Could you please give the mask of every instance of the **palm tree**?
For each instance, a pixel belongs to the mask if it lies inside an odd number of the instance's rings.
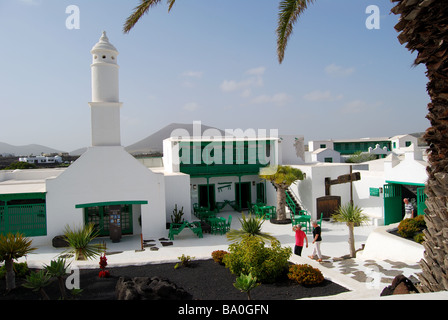
[[[348,241],[350,250],[350,257],[355,258],[356,256],[354,230],[355,225],[359,225],[369,220],[369,217],[364,214],[361,208],[360,208],[350,202],[343,206],[340,206],[332,216],[335,221],[340,222],[346,223],[349,229],[349,237]]]
[[[288,40],[291,35],[293,31],[293,27],[295,23],[301,14],[307,9],[308,5],[314,2],[314,0],[281,0],[279,6],[278,21],[276,33],[277,33],[277,54],[279,63],[282,63]]]
[[[424,245],[425,250],[424,257],[420,263],[423,272],[419,276],[421,283],[421,292],[432,292],[448,290],[448,265],[445,260],[448,255],[448,216],[447,212],[448,194],[448,94],[448,2],[444,0],[419,0],[415,1],[403,0],[390,0],[398,4],[390,11],[401,16],[394,28],[400,33],[398,37],[401,44],[406,44],[406,48],[412,52],[417,51],[418,55],[414,62],[415,66],[423,63],[427,66],[427,76],[429,80],[426,88],[431,100],[428,106],[428,113],[426,117],[431,125],[426,131],[424,138],[429,146],[428,153],[428,178],[425,189],[427,197],[426,201],[425,220],[427,226]]]
[[[286,203],[286,191],[290,185],[294,183],[298,180],[303,180],[304,176],[303,172],[299,169],[288,166],[278,166],[276,173],[270,175],[266,174],[261,174],[260,177],[269,181],[273,183],[277,190],[277,220],[286,220],[286,213],[285,209]]]
[[[31,252],[37,249],[31,247],[32,240],[27,239],[23,234],[18,233],[16,234],[9,233],[5,236],[0,233],[0,262],[5,261],[6,275],[6,290],[9,291],[16,288],[15,279],[15,274],[13,265],[15,260],[26,255]]]

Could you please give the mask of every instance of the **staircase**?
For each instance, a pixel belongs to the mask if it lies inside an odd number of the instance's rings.
[[[298,201],[293,193],[288,189],[286,191],[286,203],[291,213],[296,214],[298,214],[300,210],[302,210],[301,206],[300,206]]]
[[[301,209],[302,211],[302,209],[297,198],[296,197],[293,192],[290,191],[288,187],[285,192],[286,196],[286,204],[292,214],[298,214]],[[276,190],[277,190],[276,186],[273,184],[272,184]]]

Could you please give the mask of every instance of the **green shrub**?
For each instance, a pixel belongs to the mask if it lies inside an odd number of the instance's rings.
[[[418,216],[414,218],[414,222],[417,226],[418,227],[421,229],[425,229],[426,227],[426,223],[424,219],[424,215],[418,215]]]
[[[211,254],[214,261],[221,265],[223,265],[223,259],[226,254],[228,254],[228,252],[223,250],[215,250],[217,251],[213,251],[212,254]]]
[[[403,237],[406,238],[410,238],[414,237],[414,235],[420,232],[424,229],[426,228],[426,224],[424,220],[424,216],[420,215],[415,218],[408,218],[401,221],[398,226],[398,234]]]
[[[418,243],[422,244],[425,239],[424,238],[424,234],[422,233],[416,233],[418,234],[414,235],[413,240]]]
[[[176,269],[182,266],[185,267],[189,267],[191,265],[191,261],[195,259],[195,257],[190,257],[189,255],[185,256],[183,253],[181,257],[177,257],[179,258],[177,259],[181,261],[175,265],[174,268],[175,269]]]
[[[324,279],[322,272],[318,269],[311,266],[307,264],[303,264],[299,265],[295,264],[290,266],[289,269],[288,278],[297,282],[302,285],[311,286],[320,284]]]
[[[279,241],[275,240],[271,241],[271,246],[267,247],[262,239],[258,237],[246,235],[242,237],[242,241],[234,243],[229,246],[229,253],[224,256],[223,261],[226,267],[234,274],[239,276],[241,274],[249,274],[249,273],[263,283],[270,283],[275,282],[276,279],[287,271],[288,260],[292,252],[291,247],[281,248]]]

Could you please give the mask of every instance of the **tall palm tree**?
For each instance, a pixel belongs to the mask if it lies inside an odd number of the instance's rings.
[[[300,169],[294,168],[290,166],[278,166],[277,170],[274,174],[266,175],[261,174],[260,177],[273,183],[277,190],[277,220],[286,220],[286,213],[285,209],[286,203],[286,191],[290,185],[299,180],[304,180],[304,175]]]
[[[363,213],[362,209],[355,205],[350,202],[345,205],[340,206],[332,216],[335,221],[340,222],[346,223],[349,229],[349,237],[348,241],[350,250],[350,257],[355,259],[356,255],[355,244],[354,229],[355,225],[360,225],[370,220],[370,218]]]
[[[428,80],[427,91],[432,101],[428,104],[428,113],[426,117],[430,122],[431,126],[427,129],[424,138],[429,145],[428,154],[428,180],[425,187],[426,199],[425,221],[427,226],[424,245],[425,250],[424,257],[420,263],[423,271],[420,276],[422,292],[431,292],[448,290],[448,229],[448,109],[448,2],[444,0],[390,0],[398,3],[390,10],[395,14],[400,15],[400,20],[394,27],[400,33],[398,37],[401,44],[406,43],[406,48],[412,52],[417,51],[418,54],[414,64],[426,64]]]

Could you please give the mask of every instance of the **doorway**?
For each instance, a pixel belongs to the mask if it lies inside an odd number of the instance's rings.
[[[199,185],[198,200],[200,208],[201,207],[208,207],[210,210],[214,210],[216,201],[215,196],[215,185],[213,184],[209,184],[205,185]]]
[[[235,183],[235,200],[237,205],[240,209],[248,209],[248,203],[251,203],[251,182],[242,182],[240,183]]]

